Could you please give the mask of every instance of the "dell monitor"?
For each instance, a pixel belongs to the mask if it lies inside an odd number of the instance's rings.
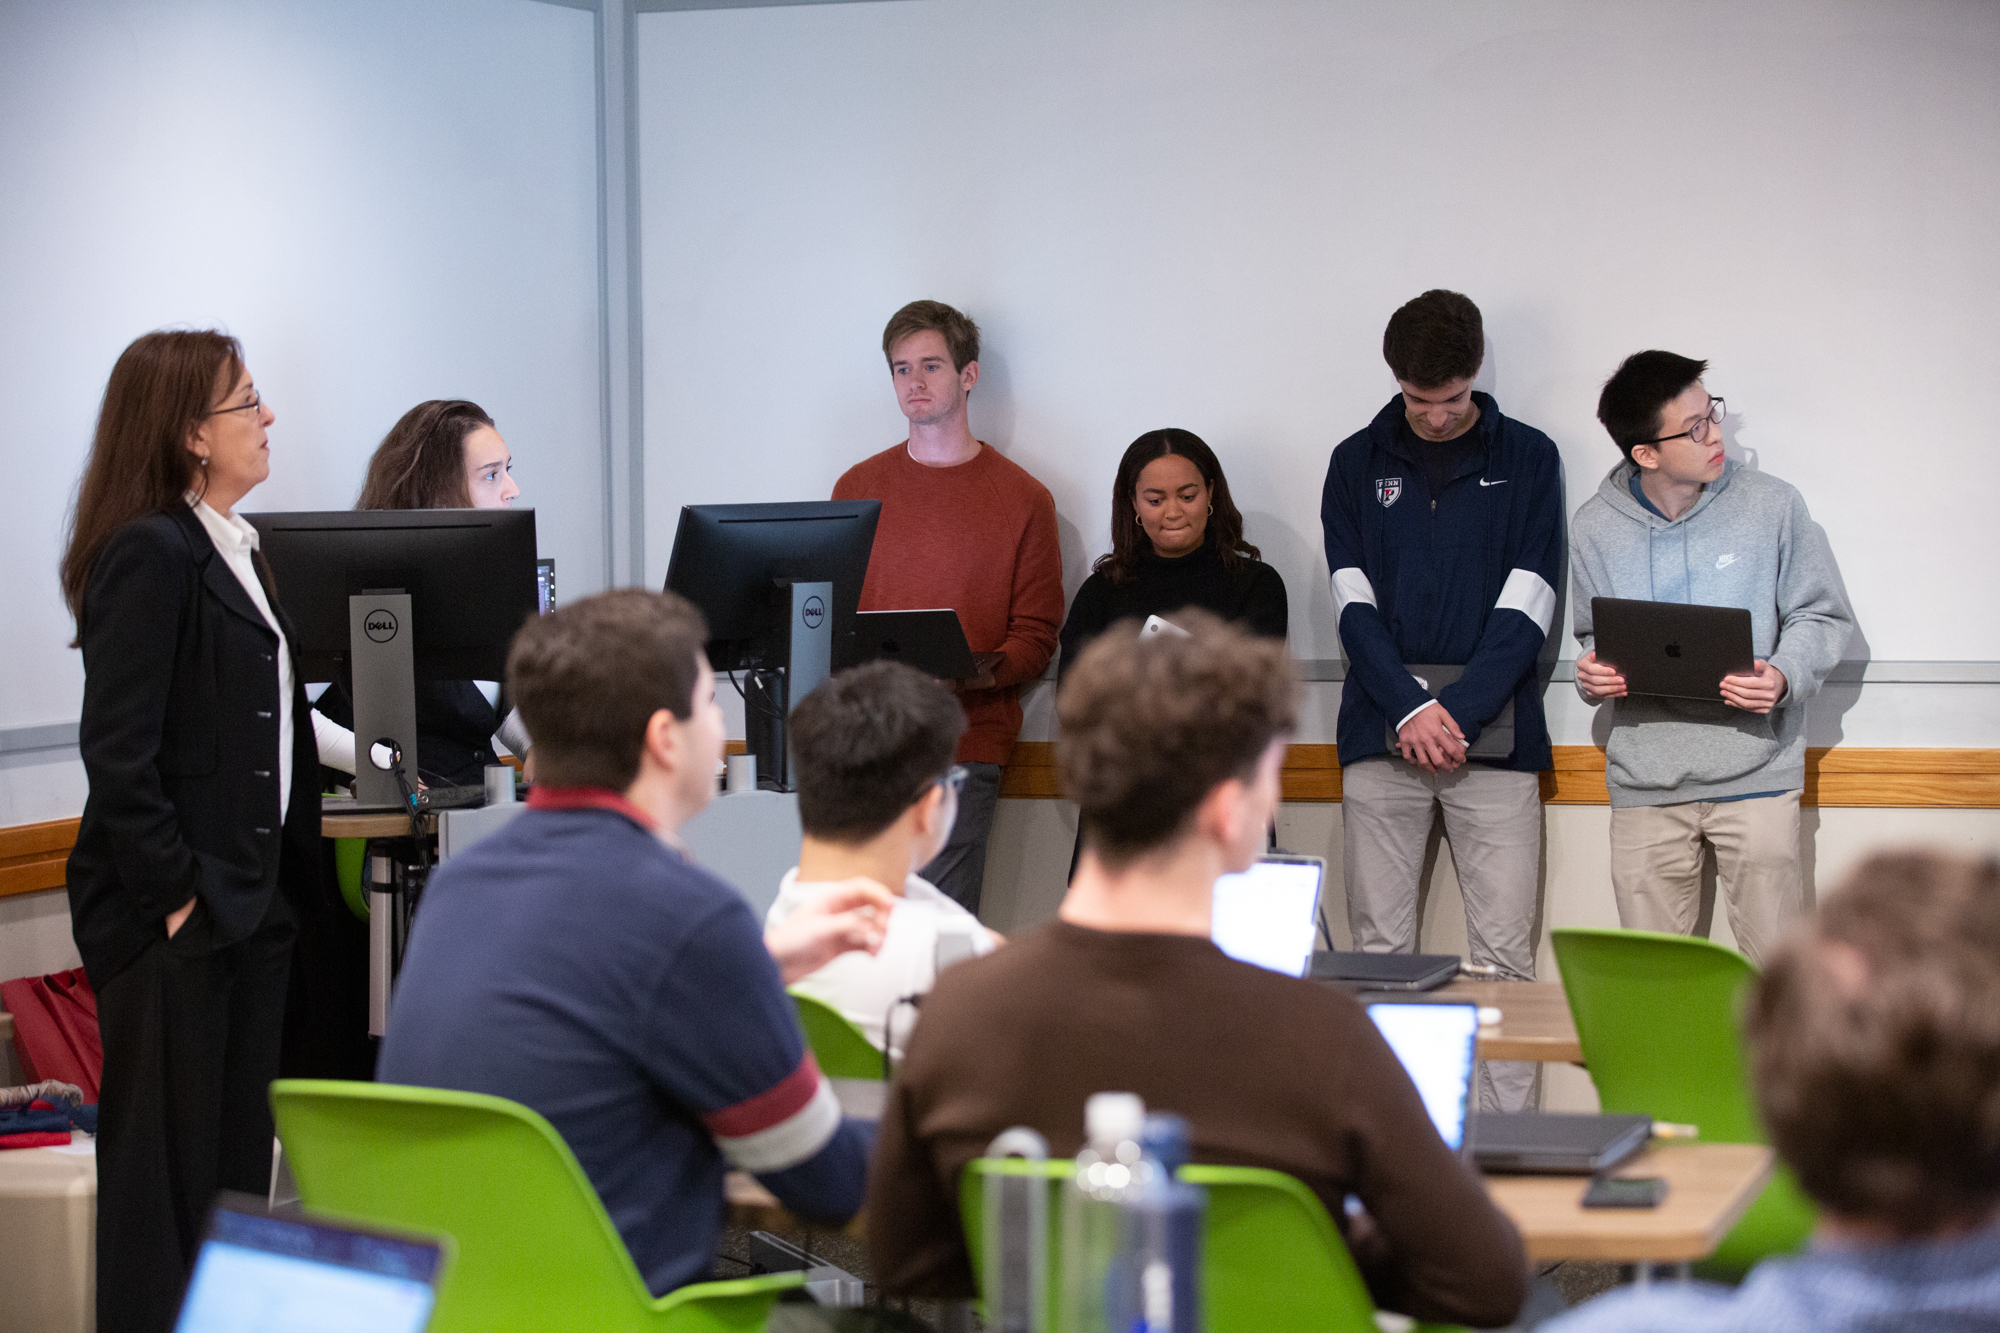
[[[379,773],[368,759],[376,742],[393,740],[413,789],[418,766],[412,683],[415,679],[502,679],[513,634],[538,611],[535,517],[533,509],[448,509],[247,514],[272,571],[280,603],[291,619],[303,675],[307,681],[331,681],[344,666],[352,675],[357,753],[357,798],[363,806],[404,803],[392,771]]]
[[[689,506],[683,507],[664,586],[699,607],[708,623],[708,662],[719,673],[749,670],[751,683],[744,689],[746,737],[756,758],[760,787],[783,790],[790,784],[783,724],[793,704],[851,654],[857,610],[881,507],[879,500]]]

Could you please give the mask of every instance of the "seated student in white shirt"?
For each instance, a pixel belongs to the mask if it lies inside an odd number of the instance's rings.
[[[964,770],[953,765],[956,746],[967,722],[957,700],[943,684],[905,665],[878,662],[838,673],[801,700],[788,721],[789,741],[803,833],[800,864],[785,875],[765,923],[774,928],[802,904],[856,877],[872,878],[898,895],[878,954],[846,954],[796,982],[793,988],[829,1004],[855,1024],[879,1050],[891,1045],[892,1010],[895,1058],[915,1015],[904,1002],[930,991],[940,963],[991,952],[1002,939],[913,869],[928,864],[950,836]]]

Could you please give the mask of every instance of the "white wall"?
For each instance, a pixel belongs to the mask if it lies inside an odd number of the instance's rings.
[[[1627,352],[1662,345],[1712,359],[1711,388],[1731,401],[1731,447],[1800,486],[1838,555],[1864,631],[1850,655],[1925,660],[2000,659],[2000,619],[1960,611],[2000,601],[2000,529],[1984,516],[2000,486],[2000,454],[1987,443],[1985,381],[2000,344],[1989,308],[2000,279],[1990,223],[2000,210],[2000,7],[1975,3],[1408,3],[900,0],[884,3],[656,14],[639,19],[650,556],[662,574],[681,503],[820,497],[849,462],[903,437],[876,340],[889,313],[919,295],[962,305],[987,333],[974,427],[1051,486],[1062,516],[1070,587],[1107,543],[1108,483],[1119,451],[1143,429],[1192,427],[1220,450],[1255,539],[1288,579],[1299,656],[1338,655],[1316,512],[1328,452],[1394,392],[1378,344],[1392,308],[1430,285],[1463,289],[1484,308],[1491,350],[1484,379],[1508,412],[1549,430],[1564,450],[1573,508],[1617,458],[1593,417],[1597,387]]]
[[[351,506],[369,453],[401,412],[426,397],[467,396],[491,411],[515,453],[523,503],[536,506],[541,553],[556,557],[566,600],[602,587],[605,569],[598,331],[596,93],[592,15],[529,0],[390,1],[95,0],[90,3],[0,5],[0,383],[0,443],[12,519],[0,526],[7,634],[0,642],[0,729],[76,720],[83,676],[55,578],[65,518],[111,364],[130,339],[157,326],[220,326],[242,338],[250,366],[275,412],[272,478],[245,502],[245,510]],[[75,816],[86,794],[81,766],[71,749],[0,755],[0,826]],[[75,965],[63,895],[59,892],[0,901],[0,977]]]
[[[244,503],[245,510],[343,508],[353,504],[369,452],[402,412],[425,397],[468,396],[492,412],[516,454],[523,503],[536,506],[542,553],[557,558],[565,598],[602,587],[594,36],[590,14],[526,0],[411,5],[390,1],[93,0],[90,4],[0,6],[0,311],[0,394],[9,404],[0,426],[14,520],[0,526],[8,631],[0,656],[0,729],[76,719],[83,675],[54,575],[67,511],[110,366],[129,340],[156,326],[220,326],[238,336],[274,412],[272,478]],[[0,757],[0,826],[77,814],[84,794],[80,769],[71,750]]]

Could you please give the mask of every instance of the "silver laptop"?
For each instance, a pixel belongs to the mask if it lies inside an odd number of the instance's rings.
[[[1721,702],[1720,683],[1725,675],[1753,673],[1755,666],[1751,613],[1743,608],[1595,597],[1591,602],[1594,640],[1598,661],[1616,668],[1626,679],[1628,693]]]
[[[180,1309],[175,1333],[420,1333],[429,1324],[445,1263],[445,1241],[347,1225],[315,1215],[268,1212],[259,1199],[224,1194],[216,1201]]]
[[[1313,960],[1325,863],[1320,857],[1273,855],[1262,858],[1244,873],[1219,876],[1213,888],[1211,939],[1228,956],[1295,977],[1303,977]]]
[[[1433,1123],[1446,1145],[1455,1151],[1464,1150],[1476,1055],[1478,1010],[1475,1004],[1416,1001],[1379,1001],[1367,1005],[1367,1013],[1414,1084]]]

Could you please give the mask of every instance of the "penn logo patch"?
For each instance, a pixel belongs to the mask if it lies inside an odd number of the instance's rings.
[[[1375,483],[1375,493],[1380,504],[1386,508],[1392,506],[1403,495],[1404,483],[1401,477],[1379,478]]]

